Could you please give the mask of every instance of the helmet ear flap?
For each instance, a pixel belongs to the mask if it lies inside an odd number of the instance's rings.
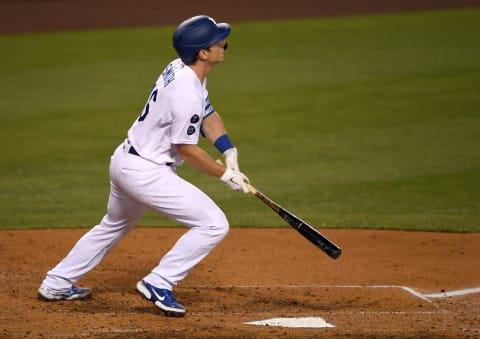
[[[194,62],[198,52],[202,49],[206,48],[225,39],[230,33],[230,25],[226,23],[217,24],[214,19],[205,15],[199,15],[188,19],[178,25],[173,35],[173,45],[177,53],[185,64],[190,64]]]

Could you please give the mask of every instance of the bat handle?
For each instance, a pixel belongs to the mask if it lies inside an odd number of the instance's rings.
[[[249,192],[255,195],[257,192],[256,188],[250,184],[248,183],[246,184],[249,190]]]

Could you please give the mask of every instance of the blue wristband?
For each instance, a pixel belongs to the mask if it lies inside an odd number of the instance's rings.
[[[221,136],[215,141],[214,145],[222,154],[227,150],[234,147],[227,134],[225,134]]]

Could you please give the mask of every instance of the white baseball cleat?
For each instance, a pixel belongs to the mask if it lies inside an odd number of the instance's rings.
[[[38,299],[42,301],[52,301],[71,300],[75,300],[86,299],[91,297],[92,293],[91,289],[72,286],[68,292],[58,294],[49,292],[47,289],[40,287],[38,291]]]

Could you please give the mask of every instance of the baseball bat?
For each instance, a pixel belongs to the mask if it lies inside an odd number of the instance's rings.
[[[341,255],[342,251],[341,248],[336,245],[312,226],[285,209],[264,194],[249,183],[247,183],[248,190],[274,211],[292,227],[313,244],[333,259],[337,259]],[[219,158],[215,161],[220,165],[225,166]]]
[[[336,245],[312,226],[285,209],[248,183],[247,185],[250,191],[253,194],[274,211],[303,236],[313,244],[332,258],[336,259],[340,256],[342,251],[341,248]]]

